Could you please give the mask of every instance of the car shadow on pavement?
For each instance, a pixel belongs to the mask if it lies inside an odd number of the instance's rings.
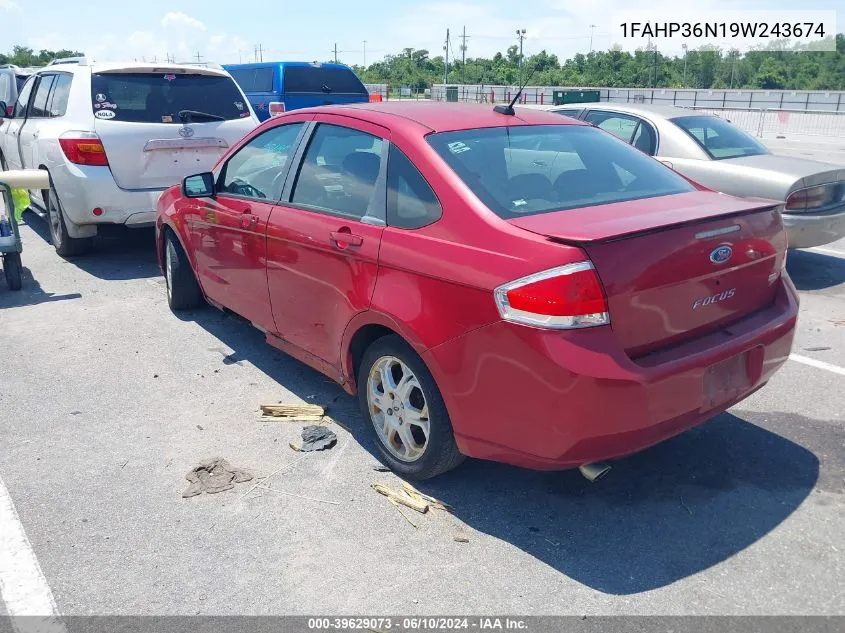
[[[154,228],[128,228],[120,226],[102,226],[95,240],[93,250],[85,255],[70,257],[67,261],[94,276],[104,280],[124,280],[149,278],[161,275],[156,256]],[[49,229],[45,220],[30,210],[24,214],[25,223],[47,243],[50,244]]]
[[[787,270],[797,289],[807,291],[825,289],[845,283],[845,258],[806,250],[793,250],[788,252],[787,265]]]
[[[726,560],[755,543],[785,520],[809,495],[819,479],[819,461],[813,452],[752,422],[756,414],[742,414],[746,420],[726,412],[703,425],[645,451],[614,462],[612,471],[599,482],[589,483],[576,471],[539,473],[473,460],[450,474],[418,485],[421,490],[450,504],[458,518],[475,529],[508,542],[586,586],[608,594],[623,595],[649,591],[693,575]],[[823,429],[827,426],[789,414],[771,414],[759,417],[769,426],[776,417],[785,429],[791,425]]]
[[[422,491],[449,504],[455,517],[471,528],[509,543],[575,580],[601,592],[620,595],[637,593],[665,586],[727,560],[764,537],[788,517],[806,499],[816,485],[842,488],[841,474],[819,482],[819,461],[813,452],[786,438],[802,428],[801,443],[810,443],[811,450],[823,454],[825,446],[841,445],[842,437],[831,437],[833,426],[790,414],[725,413],[690,431],[636,455],[614,462],[612,471],[603,479],[591,485],[575,470],[560,472],[534,472],[491,462],[468,460],[454,471],[416,485]],[[207,307],[182,316],[206,329],[233,352],[221,348],[221,364],[247,361],[305,401],[327,406],[329,415],[352,431],[355,441],[377,459],[378,451],[357,408],[357,402],[330,379],[265,344],[263,334],[238,317]]]

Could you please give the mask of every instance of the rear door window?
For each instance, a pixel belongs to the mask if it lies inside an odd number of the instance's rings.
[[[249,110],[240,91],[232,78],[228,76],[169,73],[94,73],[92,77],[92,109],[95,117],[117,121],[153,123],[182,123],[179,112],[188,111],[203,113],[229,120],[250,116]],[[196,116],[193,121],[208,121]]]
[[[229,71],[232,76],[244,92],[248,93],[255,92],[273,92],[273,84],[274,68],[268,66],[267,68],[233,69]]]
[[[47,117],[47,103],[53,83],[55,79],[55,75],[42,75],[35,92],[32,103],[29,116],[35,118]]]
[[[63,116],[66,112],[68,103],[69,94],[73,76],[69,74],[58,74],[56,77],[53,87],[52,94],[48,107],[48,116],[53,117]]]
[[[586,115],[585,120],[612,134],[618,138],[630,143],[638,124],[638,120],[632,116],[616,113],[596,111],[591,111]]]
[[[355,74],[350,69],[319,66],[285,66],[284,71],[283,88],[285,93],[311,93],[368,95],[367,90]]]
[[[383,139],[359,130],[327,124],[320,124],[312,136],[299,170],[291,201],[294,205],[360,221],[365,215],[384,218],[384,197],[379,203],[375,195],[381,167],[381,157],[384,145]]]

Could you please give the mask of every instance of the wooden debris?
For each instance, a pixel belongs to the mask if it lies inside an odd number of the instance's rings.
[[[392,498],[388,497],[389,502],[394,505],[402,517],[411,525],[416,529],[419,527],[406,515],[402,511],[399,503]]]
[[[301,452],[301,448],[298,447],[292,443],[289,443],[289,447],[293,450],[297,452]]]
[[[431,508],[447,511],[451,511],[451,507],[437,499],[421,492],[407,482],[403,481],[403,487],[408,494],[413,498],[420,500],[429,504]]]
[[[312,404],[304,404],[300,405],[294,404],[273,404],[269,405],[261,405],[260,408],[264,416],[279,418],[285,418],[289,420],[321,421],[325,413],[324,407]]]
[[[374,483],[370,485],[374,490],[392,500],[423,514],[429,510],[429,503],[421,499],[410,496],[406,490],[396,490],[378,483]]]
[[[460,543],[468,543],[469,539],[465,536],[461,535],[455,535],[453,538],[454,541]]]

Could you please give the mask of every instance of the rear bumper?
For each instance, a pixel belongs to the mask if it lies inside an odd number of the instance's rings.
[[[617,346],[611,326],[566,333],[529,328],[500,321],[426,351],[424,357],[440,386],[451,417],[460,450],[467,455],[538,469],[562,469],[633,453],[693,427],[735,404],[762,386],[787,359],[791,349],[798,309],[797,293],[788,277],[783,278],[773,305],[723,330],[634,362]],[[745,376],[713,399],[708,399],[706,385],[708,368],[743,354]]]
[[[108,167],[99,167],[67,165],[57,170],[51,170],[51,176],[66,216],[73,223],[80,226],[98,224],[125,224],[129,226],[150,226],[154,225],[156,203],[163,189],[136,191],[125,190],[118,187]],[[103,210],[102,215],[97,216],[92,213],[95,207]]]
[[[845,205],[827,213],[818,215],[782,213],[783,221],[788,233],[789,248],[808,248],[825,245],[845,237]]]

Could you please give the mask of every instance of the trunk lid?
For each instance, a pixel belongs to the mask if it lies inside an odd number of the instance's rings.
[[[96,120],[95,129],[103,144],[115,182],[121,189],[160,189],[176,184],[189,175],[211,170],[221,156],[242,137],[254,128],[258,121],[251,117],[231,121],[185,124],[128,123],[110,120]]]
[[[738,199],[713,192],[698,191],[689,193],[541,214],[510,220],[511,224],[557,241],[580,246],[592,260],[606,290],[612,329],[627,353],[636,358],[728,326],[733,322],[768,306],[773,302],[785,255],[786,237],[776,202],[758,199]]]
[[[180,65],[105,65],[91,76],[91,106],[95,130],[103,144],[116,185],[124,189],[159,189],[173,185],[187,175],[210,170],[224,152],[258,124],[243,93],[225,71]],[[180,112],[189,117],[186,125],[181,124]]]

